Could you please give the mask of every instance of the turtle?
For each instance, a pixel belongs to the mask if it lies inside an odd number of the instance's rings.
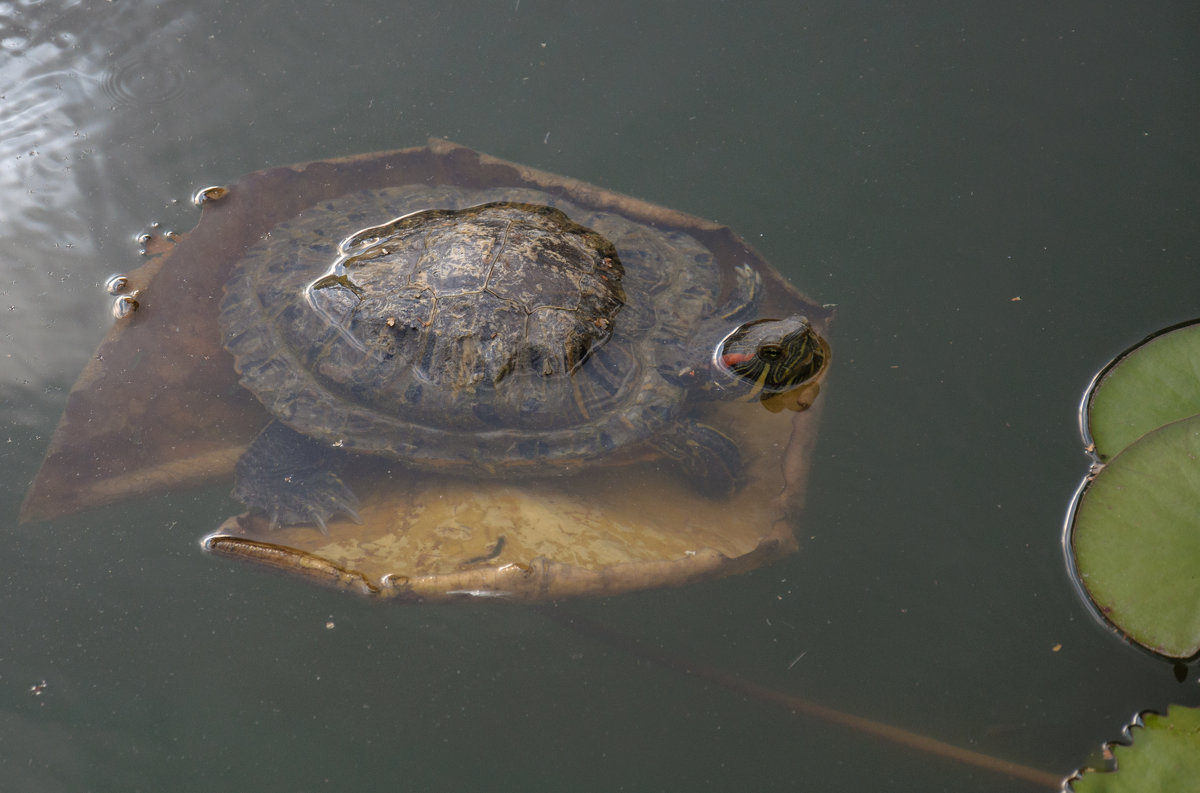
[[[537,189],[412,185],[355,192],[316,204],[270,230],[237,261],[225,286],[219,316],[222,337],[241,381],[273,417],[237,461],[233,496],[275,526],[308,525],[327,533],[327,522],[339,514],[357,521],[358,498],[343,479],[342,454],[379,455],[415,469],[482,477],[550,477],[633,460],[670,460],[681,476],[710,498],[728,497],[744,482],[744,464],[733,431],[702,420],[699,407],[714,400],[768,400],[817,380],[829,361],[829,348],[805,316],[758,317],[764,289],[761,277],[746,263],[736,266],[730,287],[711,251],[690,235],[580,205]]]

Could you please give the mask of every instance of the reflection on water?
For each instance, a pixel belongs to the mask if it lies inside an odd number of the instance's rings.
[[[959,4],[924,13],[886,3],[698,4],[493,2],[197,3],[192,0],[0,2],[0,395],[7,427],[0,439],[10,517],[0,572],[0,788],[32,791],[371,788],[387,778],[432,791],[522,785],[531,790],[717,789],[1027,790],[1011,780],[881,749],[874,741],[775,712],[556,628],[523,608],[384,608],[196,553],[196,539],[233,511],[227,479],[18,528],[13,517],[76,378],[113,322],[103,280],[140,264],[134,237],[156,220],[164,230],[194,226],[193,191],[266,167],[420,144],[432,134],[731,224],[795,283],[839,305],[835,378],[816,404],[825,409],[800,553],[748,576],[564,606],[750,681],[1065,774],[1139,709],[1194,699],[1194,664],[1184,685],[1163,665],[1130,650],[1087,619],[1062,569],[1059,516],[1083,462],[1071,422],[1080,384],[1131,339],[1196,314],[1198,111],[1194,3],[1132,4]],[[493,553],[498,537],[457,548],[464,563]],[[191,444],[229,429],[207,413]],[[226,472],[247,439],[212,451]],[[228,405],[251,397],[231,381]],[[138,311],[122,323],[132,329],[154,314]]]
[[[0,388],[13,389],[16,403],[30,403],[48,384],[66,385],[91,351],[76,342],[104,326],[104,304],[95,300],[96,270],[92,265],[112,249],[117,262],[128,252],[129,235],[147,220],[114,203],[114,186],[123,181],[121,173],[148,171],[120,154],[152,119],[146,108],[157,103],[163,108],[179,98],[186,84],[181,66],[170,64],[172,42],[185,35],[195,19],[181,2],[140,9],[136,3],[54,2],[7,5],[0,13],[0,38],[5,54],[0,60],[0,191],[5,197],[0,219],[0,259],[11,278],[0,286],[9,299],[0,315],[0,332],[6,340],[21,339],[13,354],[0,358]]]

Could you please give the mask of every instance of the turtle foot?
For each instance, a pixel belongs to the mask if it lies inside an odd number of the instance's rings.
[[[254,511],[263,514],[272,528],[297,525],[312,525],[324,534],[328,534],[327,522],[340,513],[361,524],[357,511],[359,500],[330,465],[332,453],[325,445],[301,435],[276,421],[264,429],[238,461],[233,496]]]
[[[735,441],[725,434],[706,424],[690,420],[682,422],[676,430],[659,436],[653,441],[653,445],[667,457],[679,464],[696,490],[706,496],[716,499],[729,497],[743,485],[744,467],[740,451]]]
[[[272,529],[298,525],[312,525],[323,534],[328,535],[328,521],[341,513],[357,523],[363,522],[357,513],[359,501],[337,474],[327,471],[314,474],[302,473],[289,475],[282,480],[282,484],[267,491],[248,492],[236,487],[233,495],[252,509],[263,514]]]

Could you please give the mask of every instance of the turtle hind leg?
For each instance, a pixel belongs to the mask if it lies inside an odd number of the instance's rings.
[[[701,493],[713,499],[729,497],[743,485],[744,468],[741,453],[735,441],[724,433],[710,426],[694,420],[684,420],[652,440],[652,445],[666,457],[675,461],[683,470],[692,486]]]
[[[277,421],[273,421],[255,439],[237,462],[233,496],[251,509],[266,516],[272,528],[294,525],[313,525],[327,535],[326,521],[340,513],[345,514],[357,522],[361,522],[357,514],[358,499],[331,467],[332,450],[325,444],[300,434]]]

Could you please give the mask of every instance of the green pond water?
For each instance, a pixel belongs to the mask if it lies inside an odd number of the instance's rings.
[[[1072,1],[1021,8],[980,2],[903,7],[877,3],[548,3],[531,0],[450,3],[53,3],[0,5],[0,391],[4,427],[0,489],[0,788],[13,791],[410,790],[630,791],[725,790],[1029,791],[1049,789],[874,738],[662,664],[534,609],[489,605],[399,607],[375,604],[204,555],[197,542],[236,508],[226,483],[128,502],[54,521],[17,525],[16,513],[78,374],[113,321],[104,279],[137,265],[137,233],[194,226],[193,190],[273,165],[421,144],[431,135],[728,224],[814,299],[838,305],[831,371],[798,555],[750,574],[691,587],[556,605],[554,615],[584,617],[693,665],[1065,777],[1142,709],[1200,702],[1194,664],[1180,683],[1171,665],[1127,645],[1089,615],[1065,572],[1061,535],[1069,500],[1087,468],[1075,415],[1083,388],[1108,359],[1153,330],[1200,314],[1200,60],[1192,5],[1108,6]]]

